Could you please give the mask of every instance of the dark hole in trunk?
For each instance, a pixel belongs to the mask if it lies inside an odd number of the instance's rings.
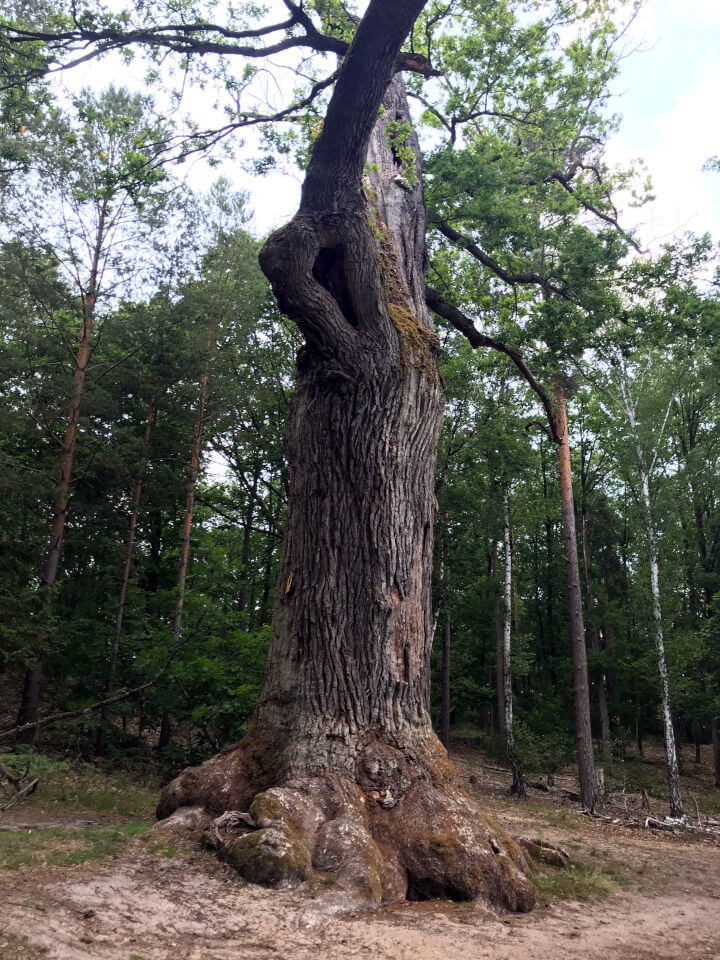
[[[317,282],[331,294],[337,303],[343,315],[352,326],[357,327],[358,321],[349,293],[344,264],[344,248],[340,245],[324,248],[320,250],[313,266],[313,275]]]

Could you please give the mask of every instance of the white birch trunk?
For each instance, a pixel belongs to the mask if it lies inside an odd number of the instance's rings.
[[[515,750],[513,719],[512,674],[511,660],[512,612],[512,544],[509,503],[509,489],[504,485],[503,492],[503,535],[504,557],[503,600],[502,673],[502,687],[504,703],[504,731],[506,752],[512,771],[511,793],[522,799],[526,794],[521,763]]]
[[[639,437],[636,406],[630,394],[626,375],[623,370],[620,382],[620,392],[634,439],[646,523],[654,631],[661,690],[661,703],[668,774],[670,816],[684,818],[677,753],[672,717],[667,666],[665,651],[660,591],[657,534],[653,518],[650,491],[650,474]]]
[[[504,721],[506,745],[508,752],[512,751],[514,744],[512,687],[511,652],[512,598],[512,552],[509,507],[509,495],[507,487],[503,491],[503,532],[504,554],[504,588],[503,647],[502,677],[503,683],[504,715]]]

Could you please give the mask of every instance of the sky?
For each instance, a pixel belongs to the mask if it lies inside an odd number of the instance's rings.
[[[607,156],[610,163],[642,170],[644,165],[651,178],[656,200],[639,210],[626,205],[622,219],[627,228],[636,228],[643,246],[653,251],[675,234],[687,231],[712,234],[720,242],[720,173],[701,169],[710,156],[720,155],[720,0],[648,0],[624,37],[627,54],[621,63],[621,72],[613,86],[612,112],[622,115],[620,129],[608,143]],[[276,174],[264,180],[243,181],[250,186],[255,228],[263,234],[289,219],[294,214],[299,197],[299,179]]]
[[[709,157],[720,154],[720,0],[649,0],[628,33],[627,46],[635,51],[623,61],[621,73],[614,85],[614,110],[623,115],[620,130],[609,142],[607,154],[610,161],[624,165],[640,157],[645,161],[657,199],[642,210],[625,209],[624,218],[628,226],[637,227],[644,245],[654,248],[675,233],[690,230],[697,234],[709,232],[720,241],[720,172],[703,172],[702,167]]]
[[[625,205],[622,216],[623,226],[637,229],[642,245],[652,251],[678,231],[709,232],[720,241],[720,173],[701,169],[710,156],[720,155],[720,0],[645,0],[645,5],[623,39],[629,55],[623,60],[620,75],[613,85],[612,111],[622,115],[621,127],[608,143],[607,156],[610,163],[642,170],[641,158],[651,177],[656,201],[638,210]],[[249,191],[255,232],[262,235],[290,219],[298,206],[301,175],[273,173],[259,179],[229,163],[223,163],[220,169],[239,187]],[[66,87],[76,90],[83,85],[101,86],[114,80],[142,88],[142,68],[118,67],[119,61],[105,60],[64,74]],[[195,189],[206,187],[218,174],[199,159],[188,167],[187,178]],[[252,134],[247,139],[247,152],[252,153]],[[190,98],[202,103],[197,91]]]

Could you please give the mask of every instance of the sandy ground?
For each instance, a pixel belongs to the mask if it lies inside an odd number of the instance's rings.
[[[587,872],[612,880],[615,894],[590,900],[545,898],[530,916],[499,915],[475,904],[405,903],[365,913],[352,912],[337,889],[271,891],[245,884],[212,855],[201,851],[194,836],[157,825],[146,834],[131,839],[116,857],[75,866],[0,870],[0,960],[262,960],[268,958],[298,960],[582,960],[720,960],[720,842],[638,830],[590,819],[535,789],[528,803],[518,804],[506,798],[508,773],[488,764],[480,751],[459,744],[453,758],[482,809],[491,812],[512,835],[544,839],[563,846]],[[69,830],[118,822],[112,815],[43,809],[28,803],[3,814],[2,828],[60,827]],[[623,794],[615,799],[614,817],[640,800]],[[701,785],[701,774],[688,763],[688,796]],[[652,813],[661,817],[667,811],[654,799]]]
[[[720,960],[720,848],[716,845],[632,831],[572,816],[558,826],[558,817],[489,797],[486,802],[510,832],[560,842],[585,863],[619,871],[628,883],[619,893],[596,901],[554,901],[523,917],[493,914],[480,906],[444,903],[404,904],[368,913],[349,913],[336,891],[270,891],[245,884],[187,837],[156,828],[144,837],[133,839],[116,858],[69,868],[24,868],[18,871],[0,871],[0,959],[46,957],[55,960],[254,960],[265,957],[292,960],[352,960],[369,957],[385,960],[527,960]],[[173,857],[164,856],[159,844],[176,846]]]

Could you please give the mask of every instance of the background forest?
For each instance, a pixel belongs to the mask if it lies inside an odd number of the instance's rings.
[[[642,754],[646,738],[672,735],[680,743],[713,744],[716,785],[720,788],[720,394],[720,306],[717,249],[711,236],[679,235],[651,254],[623,229],[622,206],[646,201],[652,188],[637,171],[610,169],[603,150],[614,125],[609,97],[629,7],[612,12],[606,3],[549,3],[531,13],[518,1],[458,4],[454,20],[431,2],[414,29],[440,76],[407,78],[424,152],[429,225],[428,305],[437,314],[447,406],[437,474],[438,517],[434,582],[433,712],[441,735],[477,736],[490,751],[509,752],[517,775],[554,772],[575,760],[572,638],[584,629],[597,763],[616,776],[627,753]],[[0,104],[0,512],[0,713],[21,740],[122,766],[160,767],[165,776],[208,757],[244,734],[262,685],[287,495],[283,435],[300,337],[279,311],[256,261],[262,240],[248,232],[249,198],[221,176],[202,193],[187,187],[184,162],[218,138],[176,127],[161,90],[143,96],[117,86],[61,97],[49,81],[26,83],[29,58],[47,55],[39,40],[31,47],[0,46],[3,81]],[[313,77],[296,96],[295,117],[245,117],[229,127],[263,126],[254,147],[233,146],[237,158],[257,171],[308,161],[326,94]],[[413,187],[407,128],[388,122],[399,177]],[[557,441],[567,412],[572,498],[562,497]],[[340,37],[350,21],[342,3],[312,4],[329,31]],[[34,727],[37,717],[73,711],[111,700],[61,726]],[[14,19],[32,28],[53,14],[21,4]],[[576,583],[567,574],[574,545],[578,564]],[[195,83],[215,82],[199,69]]]

